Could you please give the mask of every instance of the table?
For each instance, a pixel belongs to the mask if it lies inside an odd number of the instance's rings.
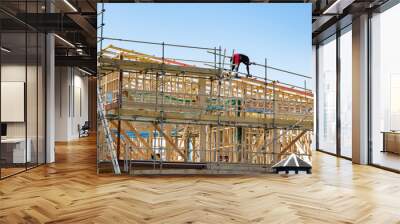
[[[25,138],[8,138],[4,139],[1,139],[1,159],[5,160],[6,163],[20,164],[21,163],[31,162],[31,158],[32,156],[31,151],[31,147],[32,143],[30,138],[26,139],[26,141],[25,142]],[[26,142],[28,143],[25,151],[25,148]]]
[[[383,133],[383,151],[381,152],[390,152],[398,154],[400,154],[400,131],[388,131],[384,132],[380,132]]]

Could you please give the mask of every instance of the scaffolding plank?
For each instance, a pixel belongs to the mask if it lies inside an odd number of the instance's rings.
[[[211,115],[191,113],[167,112],[163,112],[163,119],[168,120],[186,120],[201,121],[216,125],[219,123],[222,125],[233,125],[248,124],[261,127],[265,127],[265,124],[273,124],[273,118],[267,118],[261,117],[257,118],[249,117],[233,117],[225,116]],[[121,116],[145,117],[157,119],[161,118],[161,115],[159,111],[150,111],[141,109],[129,108],[120,109]],[[297,117],[290,118],[290,116],[286,116],[283,118],[279,118],[275,119],[276,126],[280,126],[287,127],[285,126],[296,124],[300,119]],[[308,129],[312,129],[313,125],[312,116],[310,116],[310,120],[305,120],[297,125]]]
[[[180,74],[192,74],[197,77],[212,78],[216,78],[219,71],[215,69],[196,67],[191,67],[174,65],[148,62],[133,61],[114,59],[102,57],[103,58],[99,58],[99,62],[105,67],[100,69],[105,71],[116,70],[123,70],[142,71],[146,70],[147,71],[162,71]]]

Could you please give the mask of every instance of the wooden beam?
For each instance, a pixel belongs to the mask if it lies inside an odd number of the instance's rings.
[[[184,148],[184,153],[185,155],[184,158],[186,162],[188,159],[187,155],[188,153],[187,135],[189,134],[189,128],[187,124],[184,129],[184,133],[182,139],[183,146]]]
[[[148,152],[148,153],[150,152],[152,156],[154,156],[155,159],[155,155],[152,148],[148,143],[140,134],[133,125],[128,122],[130,121],[123,120],[125,121],[121,121],[127,126],[128,126],[129,129],[133,131],[136,136],[139,140],[144,145]]]
[[[256,144],[255,144],[253,149],[255,149],[255,151],[259,151],[258,149],[260,148],[261,144],[265,143],[264,142],[264,133],[262,133],[258,138]]]
[[[113,45],[110,45],[104,48],[108,50],[105,52],[109,52],[113,54],[123,54],[124,58],[128,58],[135,59],[139,61],[150,62],[161,63],[177,65],[182,66],[188,66],[195,67],[192,65],[186,64],[179,61],[172,60],[158,57],[147,54],[142,53],[132,50],[121,48],[118,47]],[[108,49],[112,49],[117,51],[118,52],[113,52]],[[118,57],[119,56],[115,57],[118,58]]]
[[[296,138],[295,138],[280,152],[278,156],[280,157],[290,149],[290,147],[294,145],[307,131],[308,130],[303,130],[301,133],[296,136]]]
[[[273,120],[272,118],[254,117],[243,117],[223,116],[203,114],[193,113],[166,112],[165,112],[164,111],[164,116],[165,120],[175,120],[186,121],[187,124],[199,124],[218,125],[218,120],[221,125],[231,125],[234,123],[239,126],[248,126],[264,128],[266,124],[272,124]],[[304,128],[311,129],[313,128],[313,115],[311,114],[305,119],[299,123],[299,117],[291,116],[283,116],[276,118],[275,123],[279,128],[279,126],[286,127],[295,124]],[[146,110],[134,108],[121,108],[121,116],[133,117],[139,117],[152,118],[155,120],[160,117],[160,112],[156,111],[150,109]]]
[[[138,71],[142,70],[159,71],[165,71],[173,73],[178,73],[194,75],[199,77],[210,78],[216,78],[217,73],[215,69],[196,67],[181,66],[175,65],[155,63],[148,62],[132,61],[126,61],[122,60],[103,57],[104,58],[99,58],[99,63],[103,64],[100,68],[107,70],[120,70],[118,69],[127,70],[133,70]]]
[[[126,140],[124,141],[127,141],[136,148],[139,149],[136,151],[140,153],[138,154],[140,154],[144,157],[146,157],[146,156],[143,151],[141,151],[140,147],[133,141],[131,139],[128,135],[127,137],[126,130],[123,130],[121,133],[124,137]],[[110,121],[110,122],[113,126],[117,127],[117,125],[115,121]]]
[[[165,151],[166,161],[171,161],[171,153],[173,151],[168,149],[170,148],[173,146],[169,144],[167,140],[166,142],[166,149]],[[170,136],[172,134],[171,129],[171,128],[168,124],[165,129],[166,129],[166,135]]]
[[[178,152],[183,158],[186,158],[185,154],[180,150],[179,149],[172,139],[171,140],[170,136],[166,135],[157,124],[153,123],[153,125],[156,129],[156,130],[160,132],[168,143],[172,146],[174,150]]]
[[[146,155],[140,150],[140,147],[128,137],[125,133],[121,133],[125,138],[126,140],[123,140],[121,137],[121,142],[124,147],[121,147],[125,149],[126,141],[127,139],[128,140],[130,144],[131,144],[139,150],[136,152],[140,153],[145,159]],[[114,121],[110,121],[110,124],[115,128],[117,127],[117,123]],[[111,132],[112,136],[115,138],[116,138],[118,137],[114,134],[116,133]],[[116,145],[115,141],[114,144]]]

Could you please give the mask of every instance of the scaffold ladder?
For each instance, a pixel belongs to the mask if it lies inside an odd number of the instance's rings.
[[[108,121],[105,117],[105,110],[99,87],[97,89],[97,99],[98,115],[103,127],[104,135],[106,140],[107,146],[107,150],[110,156],[111,156],[111,160],[113,165],[113,169],[115,174],[121,174],[121,173],[117,157],[115,148],[113,144],[113,140],[111,134]]]

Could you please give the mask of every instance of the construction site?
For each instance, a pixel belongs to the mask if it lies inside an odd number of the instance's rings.
[[[132,174],[181,174],[269,172],[277,171],[273,166],[279,163],[283,166],[294,166],[309,173],[311,166],[311,144],[313,124],[313,92],[307,88],[283,83],[278,80],[268,80],[268,70],[274,70],[291,75],[302,75],[267,65],[267,58],[263,65],[252,61],[253,66],[258,66],[264,68],[264,74],[253,74],[247,78],[244,73],[231,71],[232,63],[226,49],[219,48],[210,48],[118,39],[103,37],[101,41],[108,40],[120,42],[132,42],[145,45],[154,45],[160,48],[161,55],[152,55],[112,45],[101,47],[98,60],[98,102],[99,106],[98,149],[98,171],[109,170],[112,163],[115,174],[121,172],[120,165],[124,164],[122,171]],[[168,58],[163,55],[166,48],[183,48],[196,51],[202,51],[209,55],[210,61],[200,61],[189,59]]]

